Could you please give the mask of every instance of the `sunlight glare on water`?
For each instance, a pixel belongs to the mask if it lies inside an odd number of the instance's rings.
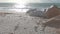
[[[25,4],[18,4],[13,7],[17,9],[14,9],[15,11],[20,12],[26,12],[28,9],[27,10]]]
[[[13,9],[17,12],[25,12],[29,9],[25,9],[27,7],[24,5],[28,4],[28,0],[18,0],[14,2],[17,3],[14,7],[16,9]],[[22,9],[23,7],[24,9]]]

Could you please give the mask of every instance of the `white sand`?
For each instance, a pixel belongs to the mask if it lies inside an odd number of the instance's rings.
[[[0,34],[8,34],[12,33],[17,34],[44,34],[44,32],[40,31],[41,28],[39,24],[39,27],[40,28],[36,29],[35,26],[38,26],[37,23],[42,23],[42,21],[43,21],[45,20],[38,18],[40,17],[33,17],[29,16],[24,13],[19,13],[21,14],[6,14],[6,16],[0,16]],[[48,27],[47,27],[45,31],[45,33],[46,34],[51,34],[55,33],[54,28]],[[14,30],[16,25],[17,26],[19,27],[15,30]],[[36,33],[36,31],[37,31],[37,32]],[[39,21],[40,21],[40,22],[39,22]]]

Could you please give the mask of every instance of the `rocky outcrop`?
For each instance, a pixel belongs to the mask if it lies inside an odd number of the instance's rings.
[[[57,6],[53,5],[51,7],[44,11],[47,13],[45,13],[47,18],[50,18],[60,15],[60,10]]]
[[[42,31],[44,31],[47,26],[50,27],[58,29],[60,29],[60,15],[58,16],[57,16],[47,20],[44,24],[43,22],[43,26]]]
[[[44,16],[44,14],[43,16],[44,12],[37,9],[31,9],[26,12],[31,16],[41,17]]]
[[[26,12],[31,16],[36,16],[46,18],[50,18],[60,15],[60,8],[56,7],[58,6],[53,5],[52,6],[46,9],[44,9],[44,11],[39,10],[35,9],[31,9]]]

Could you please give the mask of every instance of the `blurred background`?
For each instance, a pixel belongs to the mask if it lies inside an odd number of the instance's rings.
[[[29,10],[29,9],[33,9],[37,8],[41,10],[42,11],[44,11],[44,9],[50,7],[52,5],[58,5],[56,6],[60,7],[60,0],[0,0],[0,11],[5,12],[25,12]]]

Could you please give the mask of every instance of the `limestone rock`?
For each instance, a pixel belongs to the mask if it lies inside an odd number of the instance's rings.
[[[46,27],[46,26],[58,29],[60,29],[60,15],[55,17],[54,17],[48,20],[47,22],[43,23],[43,29],[42,30],[44,31]]]
[[[47,16],[45,17],[50,18],[60,15],[60,10],[57,6],[53,5],[51,7],[46,10],[45,9],[46,15]]]

